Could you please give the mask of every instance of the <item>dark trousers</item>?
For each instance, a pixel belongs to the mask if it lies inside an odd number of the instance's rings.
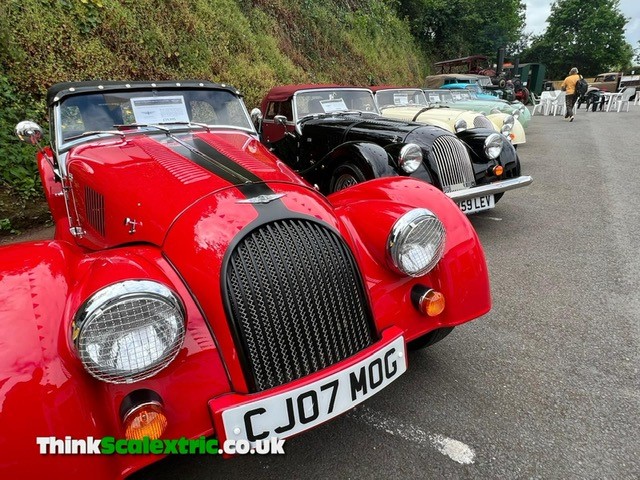
[[[568,118],[574,115],[573,109],[577,96],[576,94],[566,94],[565,100],[566,104],[566,111],[565,118]]]

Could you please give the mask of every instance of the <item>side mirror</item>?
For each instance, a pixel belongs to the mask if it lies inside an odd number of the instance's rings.
[[[256,107],[251,110],[251,120],[254,124],[254,125],[261,120],[262,120],[262,113],[259,108]]]
[[[256,130],[259,134],[262,126],[262,113],[259,108],[253,108],[252,110],[251,108],[251,113],[249,114],[251,117],[251,121],[256,129]]]
[[[274,118],[274,120],[275,124],[282,125],[286,125],[287,119],[284,115],[276,115]]]
[[[41,127],[37,123],[30,121],[22,121],[16,125],[15,132],[18,137],[22,142],[33,145],[38,145],[43,136],[43,132]]]

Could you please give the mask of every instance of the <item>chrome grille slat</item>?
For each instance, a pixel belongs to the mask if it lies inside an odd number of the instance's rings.
[[[250,232],[238,244],[232,253],[227,264],[226,279],[227,299],[232,323],[247,364],[245,368],[255,384],[254,391],[261,391],[292,381],[320,370],[349,357],[373,343],[374,339],[372,320],[361,280],[351,253],[342,238],[327,227],[312,221],[297,219],[287,219],[268,223]]]
[[[434,140],[432,153],[437,166],[444,193],[465,189],[475,186],[475,178],[468,151],[465,145],[457,138],[451,135],[442,135]]]

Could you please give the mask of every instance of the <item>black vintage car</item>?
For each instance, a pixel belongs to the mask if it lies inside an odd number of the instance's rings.
[[[273,88],[262,101],[261,110],[255,109],[252,115],[264,142],[286,163],[326,194],[332,193],[360,182],[378,177],[399,175],[416,177],[435,185],[457,202],[463,212],[472,213],[492,208],[505,191],[528,185],[532,181],[530,176],[522,176],[517,153],[505,136],[489,129],[475,128],[453,134],[441,128],[412,122],[384,118],[379,115],[372,93],[369,89],[328,85],[291,85]]]

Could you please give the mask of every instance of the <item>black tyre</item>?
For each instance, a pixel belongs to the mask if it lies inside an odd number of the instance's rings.
[[[331,178],[329,187],[330,193],[333,193],[360,183],[366,180],[365,176],[357,166],[350,164],[346,164],[338,167],[333,173]]]
[[[450,334],[454,327],[447,327],[434,330],[425,335],[414,340],[408,343],[408,348],[411,350],[416,350],[428,347],[438,342],[443,339]]]

